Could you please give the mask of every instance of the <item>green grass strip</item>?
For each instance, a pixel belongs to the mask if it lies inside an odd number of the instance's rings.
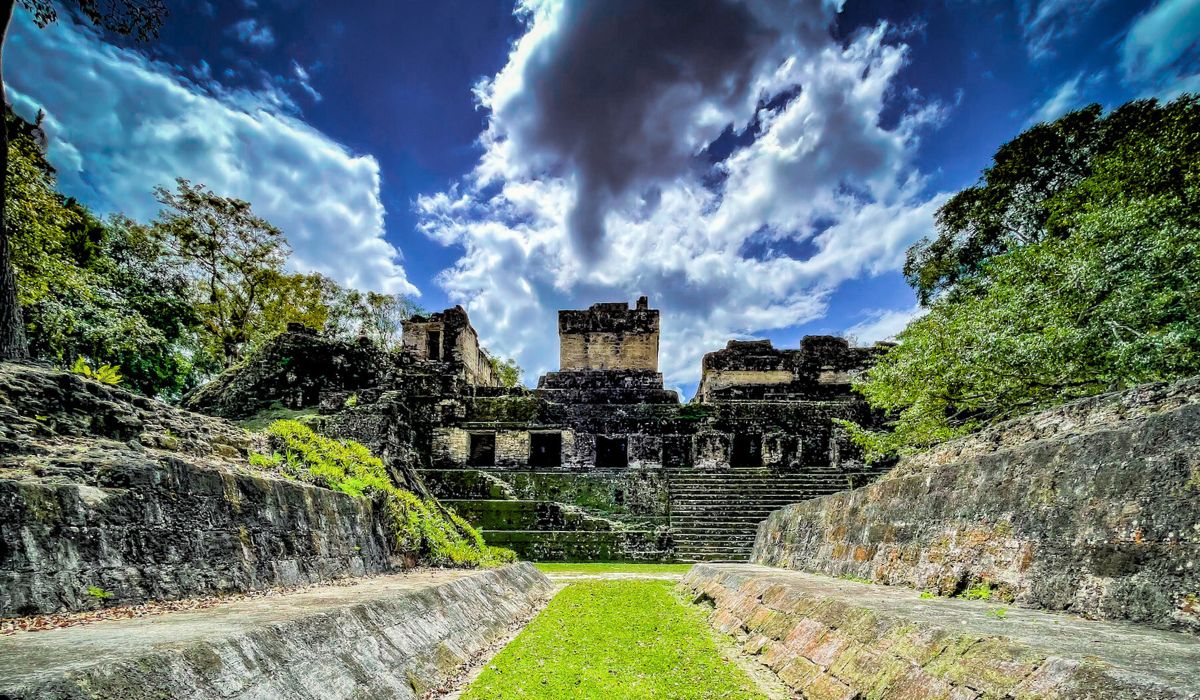
[[[722,658],[708,628],[703,611],[683,604],[673,594],[671,581],[623,580],[619,581],[587,581],[569,585],[557,595],[540,615],[493,659],[463,696],[464,700],[511,700],[519,698],[565,699],[669,699],[674,700],[763,699],[752,681],[739,666]]]
[[[653,574],[672,573],[685,573],[691,568],[691,564],[600,563],[539,562],[535,566],[545,573],[599,574],[610,573]]]

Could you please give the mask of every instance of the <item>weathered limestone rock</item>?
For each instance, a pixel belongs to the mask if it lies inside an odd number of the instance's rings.
[[[474,655],[501,637],[551,595],[552,583],[528,563],[484,571],[436,571],[374,578],[348,587],[319,588],[283,596],[245,600],[199,611],[107,622],[49,632],[35,632],[0,638],[0,698],[15,700],[138,700],[156,698],[249,700],[253,698],[336,699],[414,699],[437,686]]]
[[[183,406],[190,410],[231,419],[247,418],[262,410],[277,404],[287,408],[298,409],[317,406],[323,391],[355,391],[379,385],[395,366],[395,359],[369,342],[344,342],[323,337],[299,324],[293,324],[241,365],[227,371],[184,397]]]
[[[1088,621],[1068,615],[1015,609],[998,612],[997,605],[978,601],[920,598],[915,591],[839,580],[823,576],[750,565],[702,564],[693,567],[680,583],[682,589],[714,608],[710,621],[720,631],[737,636],[746,652],[757,656],[789,686],[807,698],[835,699],[880,698],[971,700],[975,698],[1149,700],[1200,698],[1200,645],[1191,636],[1120,623]]]
[[[0,364],[0,616],[98,607],[90,586],[111,595],[107,603],[125,603],[318,582],[348,576],[388,571],[401,566],[390,554],[388,538],[369,501],[290,480],[266,477],[248,469],[247,452],[254,438],[228,422],[193,414],[70,374],[28,365]]]
[[[759,528],[753,561],[773,566],[858,577],[952,594],[985,581],[1018,605],[1068,611],[1090,617],[1129,620],[1200,633],[1200,379],[1157,385],[1085,400],[1022,418],[907,460],[895,475],[866,487],[792,505],[774,513]]]

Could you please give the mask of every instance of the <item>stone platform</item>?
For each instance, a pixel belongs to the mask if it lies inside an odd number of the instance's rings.
[[[739,636],[746,651],[759,656],[785,683],[808,698],[942,698],[964,700],[979,698],[1094,698],[1134,700],[1200,698],[1200,641],[1192,636],[1122,622],[1094,621],[1058,613],[1003,607],[995,602],[921,597],[915,590],[866,584],[799,572],[746,564],[698,564],[679,583],[683,590],[715,608],[710,620],[717,630]]]
[[[553,584],[528,562],[485,571],[424,570],[363,580],[356,585],[324,587],[285,595],[244,600],[201,610],[0,637],[0,699],[161,698],[417,698],[504,634],[552,593]]]

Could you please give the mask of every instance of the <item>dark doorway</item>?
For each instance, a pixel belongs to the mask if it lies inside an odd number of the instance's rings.
[[[762,466],[762,436],[757,434],[735,433],[733,440],[732,451],[730,462],[734,468],[757,468]]]
[[[562,435],[558,432],[532,432],[530,436],[529,462],[530,466],[547,467],[554,467],[561,466],[562,460]]]
[[[495,464],[495,449],[496,437],[494,433],[471,433],[469,437],[469,445],[468,466],[491,466]]]
[[[628,464],[627,439],[623,437],[598,436],[596,438],[596,453],[595,466],[601,468],[626,468]]]
[[[441,340],[441,331],[427,331],[427,357],[431,360],[441,360],[442,353]]]
[[[692,435],[669,435],[663,437],[662,464],[665,468],[679,469],[691,467],[693,463],[692,454]]]

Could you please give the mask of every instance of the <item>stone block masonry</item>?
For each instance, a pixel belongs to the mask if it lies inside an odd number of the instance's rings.
[[[318,699],[415,699],[441,684],[469,659],[502,637],[552,595],[552,583],[528,563],[484,571],[429,571],[373,578],[353,585],[319,588],[281,596],[244,600],[198,611],[99,623],[49,632],[24,633],[0,638],[0,698],[11,700],[111,699],[140,700],[171,698],[244,700],[269,698]]]
[[[991,587],[993,595],[1024,606],[1068,611],[1093,618],[1122,619],[1200,634],[1200,379],[1168,385],[1153,385],[1074,403],[1018,419],[905,460],[894,474],[870,486],[795,504],[775,512],[759,527],[753,558],[756,563],[914,587],[951,595],[981,584]]]
[[[710,623],[721,632],[737,636],[744,651],[755,656],[805,699],[852,700],[864,698],[903,698],[907,700],[1044,699],[1165,700],[1200,698],[1200,645],[1191,636],[1120,623],[1090,621],[1063,614],[1000,608],[992,602],[923,598],[911,590],[845,581],[823,576],[750,565],[702,564],[693,567],[680,583],[680,589],[712,608]]]

